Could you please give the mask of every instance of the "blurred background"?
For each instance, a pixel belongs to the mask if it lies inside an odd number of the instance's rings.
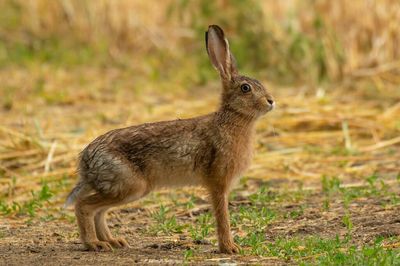
[[[218,75],[209,62],[204,46],[204,34],[209,24],[217,24],[224,28],[241,71],[262,81],[277,99],[277,109],[259,122],[257,129],[257,153],[253,166],[245,176],[260,179],[318,181],[325,175],[354,180],[376,172],[392,177],[399,173],[400,113],[400,2],[396,0],[335,1],[323,0],[216,0],[137,1],[131,0],[98,1],[80,0],[0,0],[0,210],[3,214],[36,211],[36,206],[26,206],[26,200],[33,199],[58,206],[76,179],[75,164],[78,152],[96,136],[111,129],[146,122],[205,114],[217,106],[220,89]]]
[[[212,1],[208,0],[192,1],[185,0],[165,1],[160,3],[124,0],[112,1],[37,0],[31,1],[1,0],[1,65],[25,65],[31,61],[60,66],[78,67],[84,65],[92,65],[132,71],[132,80],[136,82],[173,82],[185,88],[195,85],[203,85],[216,77],[204,54],[204,32],[211,23],[221,25],[227,32],[237,59],[244,70],[256,73],[277,84],[310,84],[315,86],[323,82],[340,82],[358,79],[397,69],[399,57],[399,3],[395,0],[336,1],[312,0],[259,1],[255,0]],[[385,73],[383,81],[397,82],[396,76]]]

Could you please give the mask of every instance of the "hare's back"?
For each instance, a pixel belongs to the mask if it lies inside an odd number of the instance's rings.
[[[198,153],[206,149],[210,139],[208,125],[203,119],[188,119],[186,120],[178,120],[144,124],[124,129],[115,137],[111,146],[131,162],[138,166],[142,171],[151,164],[167,164],[173,167],[178,167],[185,164],[192,163]]]

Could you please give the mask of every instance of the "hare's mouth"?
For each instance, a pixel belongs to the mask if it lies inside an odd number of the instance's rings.
[[[262,113],[267,113],[271,111],[275,108],[275,101],[271,100],[273,99],[268,99],[264,97],[262,98],[261,98],[259,102],[260,108]]]
[[[274,108],[275,105],[269,105],[271,106],[267,106],[265,112],[266,113],[271,112]]]
[[[273,102],[269,104],[269,110],[267,111],[272,111],[275,107],[276,103],[275,105],[275,101],[271,101]]]

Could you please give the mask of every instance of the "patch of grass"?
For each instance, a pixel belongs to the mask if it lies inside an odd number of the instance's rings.
[[[340,179],[336,177],[322,177],[322,194],[326,197],[328,205],[330,200],[343,198],[343,206],[346,211],[342,219],[342,224],[348,232],[342,237],[302,236],[279,237],[272,242],[267,236],[266,228],[272,220],[284,223],[286,219],[296,219],[304,214],[308,207],[307,204],[301,204],[295,209],[285,212],[275,204],[282,201],[289,202],[294,199],[289,197],[287,192],[282,192],[271,194],[264,188],[249,196],[252,205],[239,206],[232,214],[232,226],[240,228],[241,234],[235,235],[235,241],[242,246],[241,255],[255,255],[265,257],[275,257],[290,263],[302,265],[396,265],[400,260],[400,249],[386,249],[382,241],[387,239],[381,238],[376,240],[373,244],[357,245],[353,240],[353,227],[352,217],[348,208],[351,201],[360,197],[373,196],[379,198],[388,197],[387,186],[376,176],[370,176],[366,180],[366,186],[346,188],[342,186]],[[301,192],[301,186],[298,191],[304,198],[308,195]]]
[[[280,203],[281,202],[292,202],[297,203],[303,201],[303,200],[311,195],[311,191],[303,189],[303,183],[299,183],[296,191],[285,191],[279,194],[277,197]]]
[[[59,219],[61,220],[65,220],[69,222],[70,223],[71,223],[75,224],[76,220],[76,216],[72,214],[68,213],[65,212],[65,210],[61,210],[60,213]]]
[[[255,231],[257,232],[250,232],[244,237],[235,236],[235,241],[242,247],[248,247],[251,249],[241,249],[240,251],[242,255],[250,254],[254,255],[263,256],[267,254],[268,254],[268,248],[266,245],[266,236],[264,232],[260,231]]]
[[[335,248],[331,251],[326,250],[326,251],[315,259],[313,263],[305,263],[302,265],[309,265],[313,264],[324,265],[399,265],[400,261],[400,250],[390,249],[386,249],[381,245],[380,241],[376,241],[373,245],[368,245],[361,247],[351,246],[347,248],[339,247]]]
[[[299,207],[284,214],[284,218],[288,218],[295,219],[303,215],[304,213],[305,206],[304,205],[300,205]]]
[[[52,214],[48,214],[42,217],[40,217],[40,220],[45,222],[52,221],[56,220],[58,218],[54,215]]]
[[[302,238],[295,237],[291,238],[279,238],[272,242],[267,241],[264,232],[253,232],[243,237],[237,237],[236,239],[244,248],[241,253],[269,257],[275,257],[291,263],[302,265],[396,265],[400,263],[400,250],[391,249],[387,249],[382,245],[381,240],[377,240],[374,244],[360,247],[350,244],[347,238],[341,239],[337,236],[334,238],[323,238],[318,236],[314,236]]]
[[[323,206],[324,210],[329,210],[330,201],[334,195],[339,195],[343,200],[343,204],[345,208],[348,208],[349,204],[357,198],[366,197],[370,198],[371,197],[381,201],[384,204],[388,204],[385,198],[389,200],[389,204],[396,205],[400,203],[400,197],[394,192],[392,192],[388,184],[386,184],[384,180],[379,178],[377,175],[371,175],[365,178],[366,184],[365,186],[351,187],[343,187],[340,180],[336,177],[331,177],[323,176],[322,181],[322,191],[324,195]]]
[[[196,197],[194,195],[190,195],[189,199],[185,202],[185,207],[186,209],[190,209],[194,208],[195,204]]]
[[[183,196],[180,194],[170,194],[169,197],[174,205],[177,207],[183,207],[188,210],[193,208],[195,207],[196,197],[196,196],[192,194],[188,195],[184,195],[183,199],[184,197],[185,201],[183,202],[181,201],[182,197]]]
[[[271,221],[275,219],[277,215],[275,211],[268,207],[271,202],[279,200],[278,198],[278,194],[268,190],[265,186],[262,186],[257,192],[249,196],[250,204],[251,205],[239,206],[238,210],[231,212],[231,222],[234,227],[238,226],[242,226],[248,228],[265,228]]]
[[[341,181],[336,177],[331,177],[323,176],[322,179],[322,192],[327,195],[331,195],[335,193],[340,191],[340,189]]]
[[[45,182],[44,182],[41,189],[36,195],[37,199],[40,201],[46,201],[50,199],[53,195],[53,193],[50,189],[49,185]],[[35,193],[32,193],[34,197],[35,197]]]
[[[195,223],[189,226],[189,233],[192,239],[196,241],[200,241],[210,236],[210,234],[214,232],[214,225],[211,213],[206,213],[202,214],[197,218]]]
[[[32,198],[29,200],[21,203],[17,202],[7,203],[4,200],[0,201],[0,214],[5,215],[13,215],[15,214],[19,216],[23,216],[27,215],[31,217],[35,217],[38,209],[42,208],[45,202],[47,202],[51,199],[54,194],[50,188],[47,182],[42,182],[42,186],[40,190],[35,192],[33,190],[31,193]]]
[[[254,204],[266,204],[276,199],[277,195],[278,194],[274,193],[273,192],[268,190],[266,186],[262,186],[259,190],[259,191],[249,196],[249,200]]]
[[[150,228],[150,232],[157,235],[159,234],[170,235],[174,233],[182,233],[185,226],[179,224],[175,216],[171,216],[167,215],[170,210],[169,208],[164,206],[165,205],[161,205],[158,211],[153,213],[152,216],[155,222]]]
[[[276,212],[273,210],[265,206],[240,206],[238,211],[236,211],[231,214],[231,220],[232,226],[240,226],[250,228],[257,228],[261,229],[266,227],[270,222],[276,218]]]
[[[186,262],[190,261],[191,257],[192,259],[194,255],[194,251],[193,250],[189,248],[190,249],[186,249],[183,254],[184,260],[184,262]]]
[[[344,225],[348,231],[348,234],[350,234],[353,228],[353,225],[350,214],[348,212],[343,216],[342,221]]]

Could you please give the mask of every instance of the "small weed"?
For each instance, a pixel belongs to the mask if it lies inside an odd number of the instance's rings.
[[[50,214],[46,215],[40,218],[41,221],[46,222],[53,221],[57,219],[58,218],[53,215],[53,214]]]
[[[237,226],[241,226],[251,228],[263,228],[267,226],[271,221],[275,219],[277,215],[275,211],[264,206],[250,206],[252,207],[244,206],[240,206],[238,211],[231,213],[231,218],[232,226],[236,227]]]
[[[249,196],[249,200],[254,204],[265,204],[272,201],[276,198],[276,194],[270,191],[268,191],[266,186],[262,186],[257,193],[255,193]]]
[[[330,207],[330,203],[329,199],[325,198],[323,201],[323,207],[324,211],[329,211]]]
[[[351,220],[350,214],[348,213],[347,213],[343,216],[342,221],[344,225],[348,231],[348,234],[350,234],[352,230],[353,226],[353,224]]]
[[[342,195],[344,207],[347,209],[352,201],[357,198],[361,197],[363,194],[363,188],[359,187],[352,187],[354,188],[350,188],[342,189]]]
[[[400,203],[400,199],[399,195],[398,195],[395,193],[390,193],[390,204],[395,205],[399,205]]]
[[[69,175],[64,175],[55,185],[56,189],[65,189],[69,188],[71,183],[71,179],[67,176]]]
[[[53,193],[50,189],[47,183],[45,182],[42,183],[42,187],[41,189],[38,193],[37,198],[39,201],[46,201],[50,199],[53,195]],[[33,192],[33,196],[35,196],[34,194]]]
[[[194,208],[195,204],[196,197],[194,195],[190,195],[190,197],[186,203],[185,204],[185,208],[188,210]]]
[[[304,185],[301,181],[298,185],[298,189],[296,191],[289,194],[294,201],[297,202],[301,201],[302,200],[306,197],[309,196],[310,191],[304,190],[303,187]]]
[[[62,210],[59,218],[67,221],[70,223],[75,223],[76,219],[75,215],[70,215],[72,214],[67,213],[63,210]]]
[[[166,215],[169,210],[169,208],[164,206],[165,205],[161,205],[158,212],[154,212],[152,216],[157,222],[162,222],[166,219]]]
[[[400,198],[396,193],[392,192],[390,186],[383,181],[385,180],[379,179],[377,175],[372,175],[365,178],[367,185],[365,186],[344,188],[340,188],[340,192],[343,198],[343,201],[345,208],[348,208],[349,204],[355,199],[362,197],[373,197],[377,199],[381,199],[388,198],[389,200],[389,204],[396,205],[400,202]],[[383,204],[387,204],[387,200],[382,200]]]
[[[241,245],[243,247],[250,247],[250,251],[248,252],[247,253],[245,249],[240,250],[242,254],[250,253],[251,254],[260,256],[265,255],[268,251],[268,249],[266,245],[265,246],[266,238],[265,233],[263,232],[257,231],[259,232],[249,232],[245,237],[241,237],[235,236],[235,241]]]
[[[186,194],[185,197],[188,200],[184,202],[181,201],[182,197],[182,195],[180,194],[170,194],[169,197],[174,205],[178,207],[182,207],[181,206],[188,210],[194,208],[195,204],[196,198],[197,197],[192,194],[191,193],[188,199]]]
[[[9,215],[16,214],[20,216],[27,215],[31,217],[35,216],[38,209],[43,207],[44,203],[49,201],[54,194],[50,189],[49,185],[45,182],[42,182],[42,186],[40,190],[36,192],[32,191],[31,194],[32,198],[29,200],[21,203],[17,202],[13,202],[9,204],[4,201],[0,201],[0,213],[4,215]]]
[[[341,181],[336,177],[331,177],[323,176],[322,179],[322,189],[323,193],[329,196],[330,196],[335,193],[340,191],[340,189]]]
[[[304,210],[305,208],[302,204],[300,207],[294,210],[289,211],[289,212],[284,214],[284,218],[288,218],[295,219],[303,215],[304,214]]]
[[[164,206],[165,205],[161,205],[159,211],[152,214],[152,216],[156,223],[152,227],[151,225],[150,232],[151,232],[156,235],[160,233],[167,235],[169,235],[175,233],[182,233],[183,231],[184,226],[179,224],[177,221],[175,216],[169,217],[167,217],[167,213],[169,212],[169,208]]]
[[[192,239],[196,241],[201,240],[203,240],[209,236],[214,230],[214,226],[212,222],[212,215],[209,213],[206,213],[202,214],[198,217],[196,222],[195,225],[190,225],[189,229],[189,233]]]
[[[375,185],[378,178],[378,176],[374,175],[372,175],[368,177],[367,176],[366,180],[369,185],[371,188],[375,188]]]
[[[184,252],[183,257],[184,255],[184,260],[185,262],[190,260],[194,255],[194,254],[193,250],[189,248],[190,249],[186,249]]]
[[[4,215],[9,215],[12,211],[12,207],[4,201],[2,199],[0,202],[0,213]]]
[[[341,185],[341,181],[336,177],[331,177],[323,176],[322,179],[322,191],[325,197],[323,201],[323,209],[327,211],[329,210],[330,206],[330,202],[333,195],[337,193],[341,190],[340,185]]]

